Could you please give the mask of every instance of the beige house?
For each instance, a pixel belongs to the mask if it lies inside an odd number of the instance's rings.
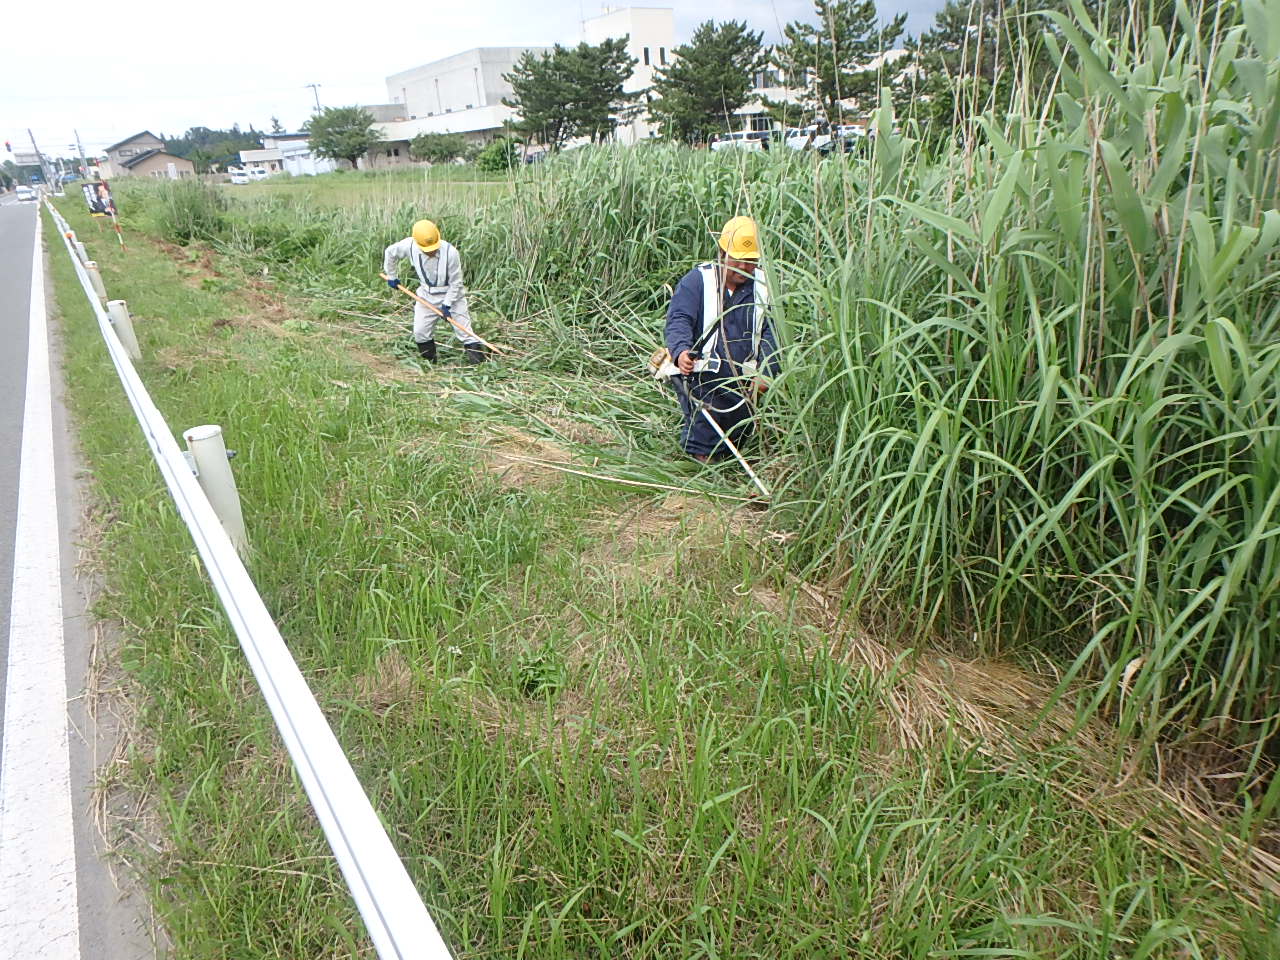
[[[166,152],[162,150],[153,150],[135,157],[123,163],[123,169],[118,172],[117,176],[148,176],[157,178],[178,179],[195,176],[195,168],[191,161]]]
[[[105,148],[105,152],[112,167],[116,172],[124,169],[124,163],[145,153],[153,151],[163,151],[166,145],[162,140],[148,131],[144,131]]]
[[[102,177],[142,176],[175,179],[195,176],[195,169],[191,161],[166,152],[164,142],[149,131],[144,131],[106,148],[107,162],[100,165]]]

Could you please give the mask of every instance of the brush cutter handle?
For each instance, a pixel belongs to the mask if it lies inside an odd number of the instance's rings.
[[[465,328],[451,316],[449,312],[438,307],[402,285],[398,285],[393,289],[398,289],[420,304],[426,307],[451,324],[460,332],[475,337],[478,342],[497,353],[507,353],[510,348],[500,347],[485,340],[471,330]],[[392,278],[381,272],[379,276],[390,283]]]

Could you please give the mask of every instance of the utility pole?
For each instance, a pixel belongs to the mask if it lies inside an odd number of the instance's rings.
[[[315,112],[319,114],[321,107],[318,95],[318,89],[321,84],[313,83],[304,85],[304,88],[311,88],[315,97]]]
[[[79,135],[77,130],[72,130],[75,135],[76,143],[82,165],[82,176],[87,180],[90,176],[89,165],[87,161]]]
[[[30,128],[28,128],[28,132],[30,139],[44,178],[46,187],[52,191],[54,186],[51,182],[51,176],[50,169],[43,154],[40,151]]]

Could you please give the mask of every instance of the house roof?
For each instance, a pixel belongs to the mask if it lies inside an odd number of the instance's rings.
[[[144,136],[149,136],[156,140],[162,139],[153,134],[149,130],[145,130],[104,148],[104,152],[109,152],[132,141]]]
[[[155,156],[159,155],[171,157],[175,160],[181,160],[186,159],[165,151],[153,149],[129,158],[120,162],[124,168],[129,169],[142,162]]]

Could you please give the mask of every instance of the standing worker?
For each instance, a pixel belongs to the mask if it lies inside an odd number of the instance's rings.
[[[687,273],[677,285],[667,312],[664,340],[671,359],[659,373],[684,381],[675,387],[685,421],[680,436],[681,447],[696,460],[720,459],[732,453],[720,435],[721,431],[735,445],[749,438],[753,430],[753,395],[766,388],[762,375],[777,374],[776,339],[768,318],[769,294],[763,277],[757,275],[760,253],[757,226],[751,218],[737,215],[726,223],[719,237],[720,254],[716,262],[701,264]]]
[[[397,269],[400,259],[410,260],[419,279],[418,296],[438,309],[439,313],[420,303],[415,303],[413,334],[420,356],[434,362],[437,358],[437,346],[432,334],[439,317],[455,321],[454,332],[466,351],[466,362],[470,364],[482,362],[487,355],[481,341],[472,331],[459,253],[453,245],[442,240],[439,229],[433,221],[423,219],[413,224],[412,235],[387,247],[384,254],[383,272],[391,289],[400,287]]]

